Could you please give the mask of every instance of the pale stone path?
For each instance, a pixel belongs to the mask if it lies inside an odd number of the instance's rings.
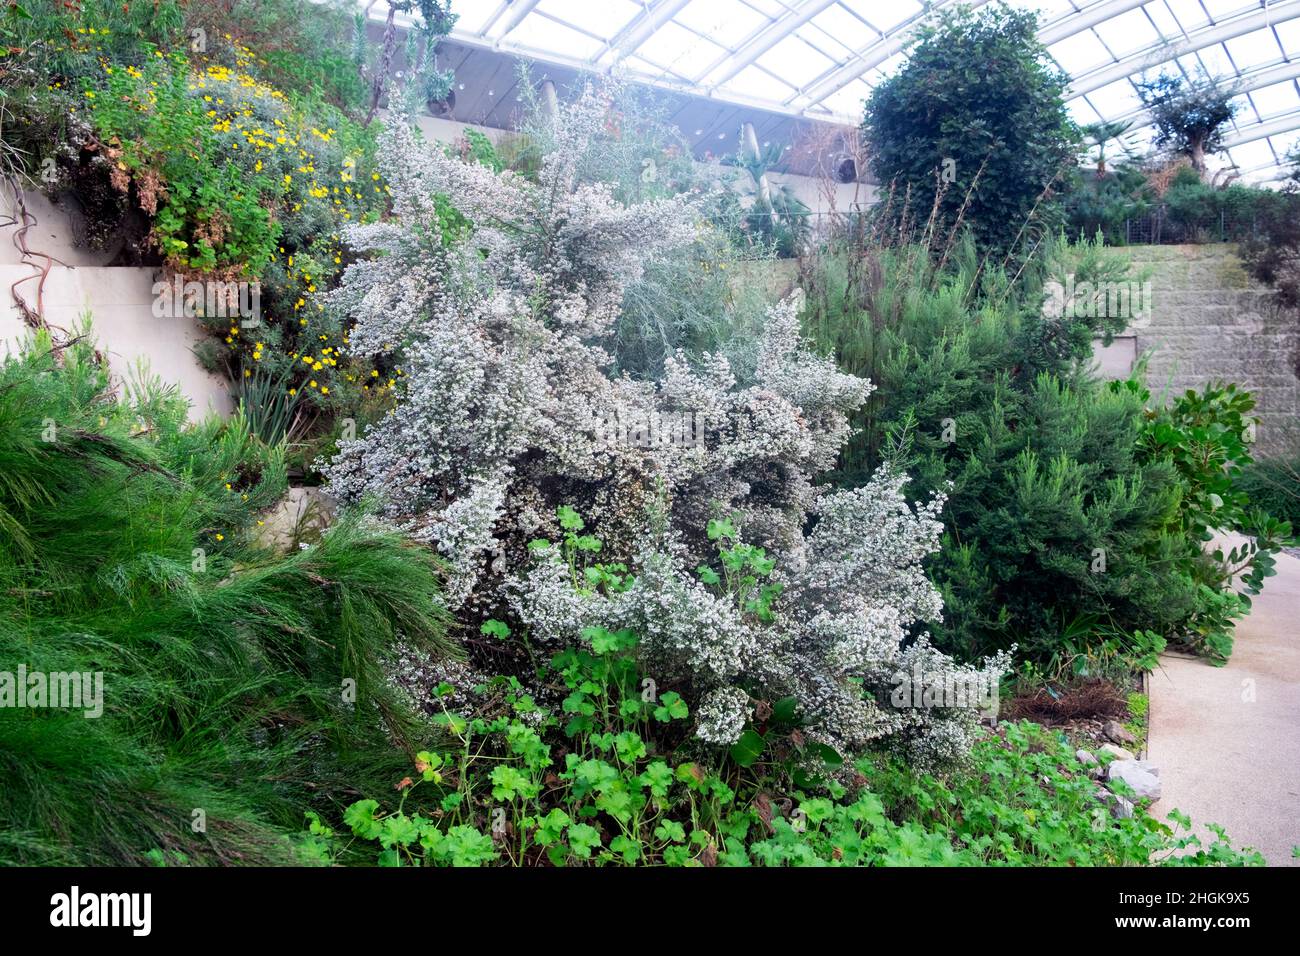
[[[1150,680],[1149,759],[1159,768],[1163,795],[1153,810],[1160,819],[1175,808],[1191,816],[1204,840],[1203,823],[1222,824],[1235,845],[1251,845],[1262,853],[1270,866],[1300,864],[1292,855],[1292,847],[1300,844],[1300,559],[1280,553],[1277,558],[1277,576],[1268,579],[1249,616],[1237,626],[1235,648],[1228,666],[1217,668],[1193,658],[1166,654]]]

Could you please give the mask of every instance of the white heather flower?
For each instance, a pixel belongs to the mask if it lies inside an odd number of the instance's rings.
[[[742,690],[732,687],[721,687],[710,692],[702,699],[696,710],[697,724],[696,735],[706,742],[722,746],[733,744],[739,739],[752,713],[749,695]]]
[[[696,215],[685,197],[624,205],[606,184],[583,180],[581,156],[602,145],[609,103],[590,88],[556,117],[536,181],[450,156],[399,123],[384,132],[377,161],[392,190],[393,219],[348,230],[352,247],[374,255],[350,266],[327,304],[346,316],[353,352],[381,356],[404,371],[393,411],[323,466],[333,494],[345,501],[376,500],[381,518],[438,548],[448,562],[447,600],[470,619],[508,604],[534,642],[552,648],[574,645],[585,626],[628,627],[637,633],[644,666],[688,693],[702,739],[721,745],[736,740],[750,717],[750,700],[795,696],[809,737],[849,753],[882,738],[924,764],[960,757],[976,726],[967,709],[894,709],[887,692],[897,671],[923,665],[928,681],[972,674],[908,635],[943,612],[921,562],[939,547],[942,495],[914,507],[903,498],[904,475],[883,469],[862,488],[822,493],[814,479],[832,466],[871,383],[841,372],[800,339],[800,292],[773,307],[760,339],[754,383],[742,389],[725,357],[670,355],[658,382],[610,376],[610,357],[600,345],[615,329],[625,291],[650,265],[694,240]],[[744,609],[743,601],[705,586],[691,569],[717,555],[703,528],[719,514],[734,515],[745,539],[776,558],[782,592],[765,623]],[[622,593],[600,594],[575,588],[570,569],[554,552],[526,558],[529,538],[561,539],[554,516],[558,505],[573,505],[605,546],[600,559],[628,563],[636,581]],[[639,447],[598,423],[661,420],[691,421],[701,440]],[[452,242],[442,235],[439,195],[447,196],[468,220],[467,234]],[[647,515],[657,508],[663,519],[647,531]],[[1000,658],[979,673],[1006,667]]]

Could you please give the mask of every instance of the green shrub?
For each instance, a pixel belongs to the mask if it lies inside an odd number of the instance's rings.
[[[1199,392],[1188,390],[1169,405],[1150,411],[1139,444],[1139,456],[1148,462],[1169,461],[1177,471],[1180,489],[1179,505],[1166,527],[1171,539],[1187,542],[1176,566],[1203,594],[1196,611],[1176,636],[1222,663],[1231,654],[1233,621],[1249,611],[1251,597],[1259,594],[1266,578],[1275,574],[1273,556],[1291,534],[1291,527],[1252,504],[1243,476],[1253,461],[1250,446],[1258,419],[1249,415],[1256,403],[1250,393],[1231,383],[1212,382]],[[1212,540],[1215,531],[1241,533],[1247,537],[1242,544],[1207,555],[1201,545]],[[1112,392],[1131,391],[1149,403],[1149,394],[1135,381],[1111,384]]]
[[[1125,226],[1127,220],[1140,218],[1150,212],[1154,195],[1141,171],[1130,166],[1122,166],[1111,172],[1099,174],[1081,170],[1074,176],[1062,200],[1067,234],[1073,239],[1093,239],[1100,234],[1108,245],[1121,245],[1129,241]]]
[[[977,12],[967,8],[944,12],[935,24],[918,27],[907,61],[898,72],[875,87],[866,105],[865,127],[873,170],[881,183],[894,184],[898,195],[908,192],[925,217],[937,188],[941,231],[960,219],[969,224],[982,246],[1003,250],[1017,246],[1019,225],[1036,216],[1040,224],[1047,217],[1052,203],[1043,201],[1071,164],[1079,134],[1065,109],[1063,97],[1069,79],[1054,66],[1037,37],[1037,14],[1000,5]]]
[[[1300,167],[1286,190],[1270,193],[1268,198],[1256,212],[1253,235],[1240,246],[1240,253],[1248,270],[1254,278],[1276,288],[1280,305],[1292,309],[1300,307],[1300,193],[1296,190],[1300,182]]]
[[[1045,240],[1040,258],[1012,276],[974,256],[968,245],[948,239],[946,247],[883,248],[869,240],[835,247],[805,267],[809,288],[808,333],[847,370],[879,386],[854,423],[860,429],[841,456],[836,482],[851,485],[891,457],[907,466],[917,495],[946,488],[945,540],[927,568],[944,596],[944,621],[933,629],[938,646],[969,660],[1016,644],[1020,657],[1043,668],[1083,675],[1130,667],[1149,668],[1166,641],[1183,642],[1222,660],[1230,650],[1232,628],[1272,570],[1272,553],[1289,531],[1249,506],[1240,485],[1254,400],[1235,385],[1214,384],[1160,409],[1141,383],[1142,371],[1126,382],[1103,384],[1088,374],[1093,342],[1125,326],[1129,317],[1109,314],[1107,296],[1043,307],[1043,292],[1073,275],[1076,287],[1128,281],[1127,264],[1090,242],[1073,247]],[[1211,528],[1259,536],[1259,540],[1217,557],[1201,553]],[[1233,573],[1244,573],[1242,594],[1230,587]]]
[[[968,246],[957,246],[941,273],[923,248],[836,250],[812,268],[806,329],[848,372],[870,378],[879,388],[856,422],[860,430],[842,457],[837,482],[850,485],[891,456],[908,465],[915,495],[947,488],[944,543],[928,567],[945,600],[944,621],[934,629],[937,645],[969,660],[1015,644],[1022,658],[1086,669],[1114,656],[1105,646],[1134,649],[1134,660],[1147,657],[1132,633],[1150,629],[1167,635],[1194,612],[1197,590],[1167,563],[1170,553],[1182,546],[1164,533],[1178,502],[1177,476],[1169,463],[1137,459],[1145,408],[1139,397],[1109,390],[1078,370],[1091,352],[1092,338],[1125,323],[1125,318],[1072,310],[1057,319],[1041,313],[1042,274],[1011,278],[975,258]],[[1089,245],[1058,255],[1069,260],[1045,270],[1072,271],[1079,283],[1122,279],[1117,264]]]

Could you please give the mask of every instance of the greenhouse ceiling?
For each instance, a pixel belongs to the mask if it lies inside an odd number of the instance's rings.
[[[957,4],[949,0],[603,0],[457,0],[452,5],[459,18],[450,39],[469,48],[522,57],[568,69],[608,72],[715,103],[718,109],[747,108],[791,119],[853,124],[860,120],[862,100],[903,62],[909,36],[932,11]],[[1203,72],[1236,88],[1241,107],[1226,141],[1227,160],[1248,180],[1274,179],[1300,128],[1300,0],[1008,0],[1013,7],[1037,10],[1041,16],[1040,36],[1053,59],[1070,75],[1069,107],[1080,124],[1114,120],[1132,123],[1123,141],[1132,152],[1143,152],[1151,134],[1134,82],[1164,69],[1194,76]],[[384,0],[359,0],[373,20],[388,17]],[[989,0],[968,0],[968,6],[983,6]]]

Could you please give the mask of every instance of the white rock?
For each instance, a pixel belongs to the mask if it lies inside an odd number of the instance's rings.
[[[1097,765],[1099,762],[1095,756],[1087,750],[1081,749],[1076,751],[1076,759],[1085,767],[1091,767]]]
[[[1132,818],[1134,806],[1132,801],[1108,791],[1103,790],[1100,795],[1102,802],[1106,804],[1111,815],[1118,819]]]
[[[1108,755],[1118,761],[1132,761],[1136,760],[1135,755],[1126,749],[1113,744],[1108,743],[1099,748],[1099,754]]]
[[[1161,797],[1161,784],[1155,769],[1145,761],[1129,760],[1116,760],[1107,766],[1107,779],[1111,781],[1121,780],[1133,789],[1137,797],[1155,801]]]

